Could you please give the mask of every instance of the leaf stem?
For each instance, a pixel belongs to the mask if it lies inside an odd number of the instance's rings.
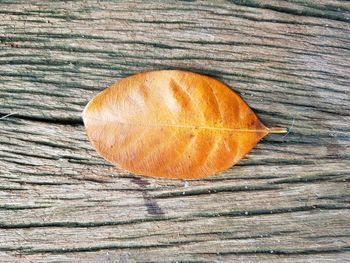
[[[286,133],[288,132],[288,128],[274,127],[270,128],[269,129],[269,133],[277,134],[281,134]]]

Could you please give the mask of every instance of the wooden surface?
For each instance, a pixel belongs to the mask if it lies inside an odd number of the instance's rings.
[[[348,1],[323,0],[265,1],[158,2],[80,1],[0,1],[0,116],[14,114],[0,119],[0,262],[347,262],[350,257],[350,186],[349,182],[350,138],[350,5]],[[243,97],[267,126],[293,126],[289,135],[269,135],[236,166],[219,175],[202,180],[186,181],[143,178],[118,170],[98,156],[89,143],[81,119],[81,111],[93,96],[120,78],[145,70],[178,68],[210,75],[224,82]]]

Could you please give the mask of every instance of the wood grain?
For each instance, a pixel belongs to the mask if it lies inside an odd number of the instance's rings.
[[[350,126],[350,4],[346,1],[272,1],[151,2],[79,1],[52,2],[48,1],[9,1],[0,2],[0,114],[0,189],[0,262],[346,262],[350,256],[350,215],[349,208]],[[217,176],[193,181],[145,179],[118,170],[100,158],[90,146],[82,124],[81,113],[87,102],[96,94],[120,78],[139,72],[153,69],[184,69],[212,76],[224,82],[243,97],[267,126],[293,126],[288,136],[269,135],[236,166]]]

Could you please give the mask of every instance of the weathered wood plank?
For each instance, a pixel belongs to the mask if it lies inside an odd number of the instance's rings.
[[[0,9],[0,116],[11,115],[0,120],[0,262],[314,262],[346,262],[350,255],[350,175],[350,135],[350,4],[345,1],[272,1],[158,2],[73,1],[69,2],[29,1],[1,1]],[[228,84],[249,103],[268,126],[294,126],[287,136],[269,135],[239,164],[219,175],[201,180],[188,181],[141,178],[113,167],[97,155],[90,145],[83,128],[80,114],[86,103],[98,92],[120,78],[141,71],[166,68],[180,68],[211,75]]]

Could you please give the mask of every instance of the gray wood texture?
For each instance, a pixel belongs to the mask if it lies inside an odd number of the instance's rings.
[[[120,1],[23,1],[1,0],[0,8],[0,262],[342,262],[350,261],[350,147],[350,2],[341,0],[245,1]],[[288,135],[269,135],[237,165],[219,175],[200,180],[187,181],[146,178],[129,174],[112,166],[97,155],[89,143],[82,124],[81,111],[93,96],[120,78],[143,71],[175,68],[207,74],[223,81],[244,98],[267,126],[293,127]]]

